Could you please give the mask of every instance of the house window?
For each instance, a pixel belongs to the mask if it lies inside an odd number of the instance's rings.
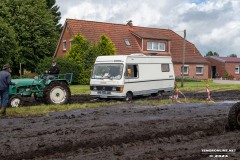
[[[235,66],[235,74],[239,74],[239,66]]]
[[[161,51],[165,51],[165,43],[155,42],[147,42],[147,50]]]
[[[201,65],[197,66],[196,67],[196,74],[203,74],[203,66]]]
[[[189,66],[188,65],[184,65],[183,72],[184,74],[188,74],[189,70]],[[181,74],[182,72],[182,66],[181,68]]]
[[[138,66],[136,65],[127,65],[125,74],[126,78],[137,78],[138,76]]]
[[[66,40],[64,40],[63,43],[63,50],[66,51]]]
[[[70,42],[70,49],[72,47],[74,43],[73,42],[72,40],[68,41]]]
[[[162,73],[163,72],[170,72],[169,64],[161,64]]]
[[[131,45],[128,39],[125,39],[125,43],[128,47],[129,46]]]

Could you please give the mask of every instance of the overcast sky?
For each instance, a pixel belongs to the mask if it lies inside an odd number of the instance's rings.
[[[139,26],[171,29],[183,37],[183,30],[186,29],[187,35],[187,39],[195,45],[204,56],[209,51],[218,52],[222,56],[227,56],[233,53],[240,57],[240,0],[66,0],[56,0],[57,5],[60,6],[61,18],[62,16],[61,23],[63,24],[66,18],[78,19],[121,24],[126,24],[127,20],[132,20],[134,26]]]

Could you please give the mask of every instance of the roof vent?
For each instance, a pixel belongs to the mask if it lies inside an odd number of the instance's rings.
[[[127,25],[131,27],[133,26],[132,20],[128,20],[130,21],[127,21]]]

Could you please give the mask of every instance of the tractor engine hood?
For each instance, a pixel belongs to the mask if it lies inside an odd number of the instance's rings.
[[[37,85],[41,82],[38,80],[28,78],[24,78],[22,79],[12,79],[12,82],[15,82],[13,83],[18,82],[18,87],[22,86],[26,86]]]

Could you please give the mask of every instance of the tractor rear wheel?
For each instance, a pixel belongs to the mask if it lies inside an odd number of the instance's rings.
[[[229,112],[228,118],[228,122],[230,129],[234,130],[237,129],[239,130],[240,128],[240,102],[239,102],[235,104],[231,107],[231,108]]]
[[[23,101],[22,97],[16,95],[12,95],[14,96],[11,96],[8,103],[9,105],[9,107],[13,107],[14,108],[22,106],[23,102]]]
[[[45,103],[50,104],[66,104],[70,100],[71,94],[70,89],[67,84],[58,82],[56,82],[58,81],[50,83],[47,87],[46,85],[43,92],[43,96]]]

